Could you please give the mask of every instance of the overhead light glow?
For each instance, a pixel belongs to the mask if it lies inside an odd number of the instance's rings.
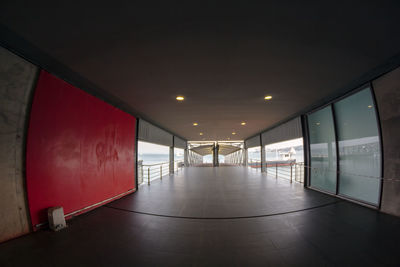
[[[246,122],[241,122],[242,127],[243,126],[246,125]]]
[[[320,125],[320,122],[317,122],[316,125]]]
[[[232,132],[232,135],[236,135],[236,132]]]
[[[372,105],[368,105],[368,108],[372,108],[373,106]]]
[[[263,98],[266,100],[271,100],[272,98],[272,96],[270,95],[268,95]]]
[[[199,135],[202,136],[203,134],[204,133],[200,132]]]
[[[198,124],[199,123],[195,122],[194,121],[193,126],[198,126]]]
[[[177,95],[176,100],[180,101],[183,101],[185,99],[184,96],[178,96]]]

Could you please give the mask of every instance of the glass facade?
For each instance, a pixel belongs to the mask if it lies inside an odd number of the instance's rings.
[[[334,104],[339,151],[339,194],[346,196],[372,204],[378,205],[379,201],[381,168],[381,157],[379,133],[374,103],[370,89],[367,88],[344,99]]]
[[[266,156],[266,161],[285,161],[304,162],[303,139],[304,138],[299,138],[271,144],[265,146]]]
[[[275,176],[280,177],[299,182],[304,182],[304,157],[303,142],[303,138],[295,138],[297,139],[288,140],[267,145],[265,147],[267,174],[271,176]]]
[[[310,145],[310,156],[311,160],[310,165],[311,166],[310,173],[310,185],[312,187],[333,193],[336,193],[336,176],[337,170],[336,147],[334,124],[331,106],[328,106],[309,115],[308,118],[308,122]]]
[[[257,147],[248,148],[247,152],[248,154],[248,166],[251,167],[256,168],[260,168],[261,166],[261,146],[255,146]]]
[[[174,161],[182,161],[183,163],[184,159],[184,149],[174,147]]]
[[[139,141],[138,144],[138,160],[140,160],[145,164],[151,164],[168,163],[169,161],[169,147],[167,146],[150,143],[141,141]]]
[[[213,163],[213,154],[209,154],[205,156],[203,156],[203,163]]]
[[[174,168],[175,172],[179,167],[181,167],[184,162],[184,149],[174,147]]]
[[[309,132],[311,165],[310,176],[310,186],[319,189],[347,197],[373,205],[379,205],[381,181],[381,151],[379,130],[375,107],[372,93],[370,88],[366,88],[339,101],[327,107],[308,115],[308,122]],[[338,192],[336,192],[336,185],[338,182]],[[337,161],[339,165],[337,170]]]

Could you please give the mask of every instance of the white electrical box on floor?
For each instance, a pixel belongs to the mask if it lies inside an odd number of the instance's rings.
[[[53,207],[48,209],[48,217],[49,225],[50,229],[54,231],[58,231],[67,227],[64,215],[63,207]]]

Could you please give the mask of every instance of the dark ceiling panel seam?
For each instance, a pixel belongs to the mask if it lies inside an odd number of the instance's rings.
[[[73,85],[93,96],[137,118],[145,120],[160,128],[174,136],[178,137],[186,141],[188,140],[174,133],[170,130],[163,127],[129,105],[120,99],[108,93],[103,89],[88,80],[52,57],[45,53],[39,48],[18,35],[14,32],[6,27],[2,24],[0,24],[0,45],[11,52],[42,69]]]
[[[244,139],[247,140],[262,134],[263,133],[271,130],[287,122],[300,116],[309,114],[311,112],[331,104],[345,97],[358,91],[366,88],[371,82],[388,73],[399,67],[400,67],[400,52],[394,56],[391,57],[382,64],[365,73],[345,86],[337,90],[336,89],[336,93],[332,94],[317,101],[313,104],[307,107],[287,118],[259,132]]]

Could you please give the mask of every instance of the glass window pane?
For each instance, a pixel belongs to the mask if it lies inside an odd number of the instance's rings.
[[[184,158],[184,149],[174,147],[174,161],[176,161],[183,162]]]
[[[161,145],[140,141],[138,143],[138,160],[144,161],[143,162],[143,164],[152,164],[165,163],[169,162],[169,148],[170,147]]]
[[[261,146],[256,146],[258,147],[253,147],[248,149],[248,166],[251,167],[256,168],[260,168],[261,166]]]
[[[293,179],[298,182],[304,182],[304,157],[303,142],[303,138],[295,138],[297,139],[288,140],[271,144],[265,146],[266,160],[267,174],[272,176],[276,176],[288,179]]]
[[[308,121],[310,140],[310,154],[311,158],[310,185],[316,188],[333,193],[336,193],[336,151],[334,126],[331,106],[329,106],[313,113],[308,116]]]
[[[340,172],[339,181],[339,193],[353,198],[377,205],[379,201],[381,165],[381,155],[378,129],[376,115],[373,100],[370,89],[368,88],[346,98],[334,104],[339,148],[339,168]]]
[[[296,139],[288,140],[272,144],[267,145],[265,146],[266,156],[266,161],[270,162],[281,161],[285,161],[304,162],[303,139],[304,138],[298,138]]]
[[[179,167],[181,167],[184,161],[184,149],[174,147],[174,169],[175,171],[178,170]]]

